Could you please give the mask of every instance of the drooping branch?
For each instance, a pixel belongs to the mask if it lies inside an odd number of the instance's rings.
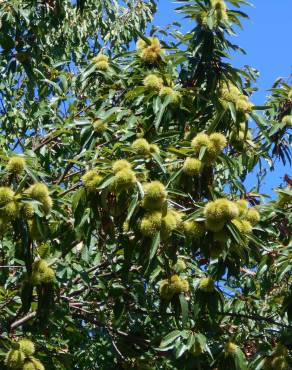
[[[146,348],[150,348],[150,340],[127,333],[118,329],[116,329],[105,323],[97,319],[96,319],[95,315],[81,307],[74,305],[70,305],[70,308],[78,312],[74,316],[85,321],[95,325],[99,327],[103,327],[105,329],[112,335],[116,335],[131,343],[135,343],[140,345]],[[35,310],[20,319],[11,324],[10,329],[11,330],[15,329],[20,326],[36,317],[37,313]]]
[[[116,329],[107,324],[102,322],[92,315],[84,314],[84,312],[82,312],[77,314],[74,316],[78,317],[86,322],[89,322],[99,327],[103,327],[108,331],[123,338],[127,341],[131,343],[134,343],[139,344],[144,347],[149,348],[150,346],[150,340],[127,333],[118,329]]]

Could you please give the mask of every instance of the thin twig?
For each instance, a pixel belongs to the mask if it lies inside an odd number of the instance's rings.
[[[43,141],[34,148],[33,147],[33,152],[35,152],[42,148],[44,146],[50,143],[56,139],[57,138],[66,133],[65,131],[61,131],[63,132],[59,132],[59,133],[44,139]]]
[[[71,162],[67,164],[65,168],[63,173],[60,176],[56,182],[56,184],[60,185],[59,184],[63,181],[65,177],[73,166],[75,165],[73,164],[75,163]]]
[[[117,346],[115,342],[114,338],[111,334],[110,331],[108,331],[109,335],[110,335],[112,344],[115,350],[119,356],[123,361],[126,361],[126,359],[120,351]]]
[[[36,317],[37,313],[38,312],[34,311],[30,313],[18,320],[14,322],[10,325],[10,329],[14,329],[20,326],[30,320]]]
[[[87,270],[86,271],[87,274],[96,270],[100,268],[105,267],[109,262],[107,261],[105,261],[100,263],[96,265],[95,265]],[[77,284],[81,279],[81,276],[77,276],[73,281],[73,284]]]
[[[59,194],[59,197],[61,197],[73,191],[82,186],[82,183],[80,182],[76,184],[75,185]]]

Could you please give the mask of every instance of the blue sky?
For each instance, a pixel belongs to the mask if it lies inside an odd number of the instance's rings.
[[[288,78],[292,71],[292,54],[291,39],[292,31],[291,26],[292,0],[280,0],[276,1],[270,0],[252,0],[253,7],[246,7],[242,10],[249,14],[250,19],[243,22],[244,26],[244,31],[238,30],[238,36],[232,40],[246,51],[247,55],[238,54],[233,56],[232,64],[237,67],[241,67],[247,64],[259,70],[260,74],[257,85],[260,90],[254,94],[252,101],[255,105],[263,105],[269,89],[276,78],[281,77]],[[160,0],[158,4],[158,12],[155,17],[154,24],[162,26],[178,20],[182,23],[184,31],[190,29],[194,24],[189,20],[183,20],[180,14],[175,13],[175,8],[179,5],[170,0]],[[276,170],[268,174],[264,182],[262,192],[270,194],[272,188],[276,187],[280,184],[285,173],[291,173],[291,167],[287,166],[285,168],[278,162],[276,162]],[[251,177],[248,182],[248,187],[252,187],[255,182],[255,178]]]

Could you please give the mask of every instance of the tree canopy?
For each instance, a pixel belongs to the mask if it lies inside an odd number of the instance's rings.
[[[271,88],[267,101],[258,106],[252,104],[258,72],[250,66],[239,69],[231,65],[230,53],[245,52],[232,42],[247,15],[242,10],[248,3],[244,0],[177,0],[177,12],[190,20],[191,29],[184,33],[178,22],[162,28],[152,23],[157,7],[156,0],[76,0],[1,0],[0,5],[0,172],[0,368],[30,370],[109,369],[288,370],[292,368],[292,309],[291,178],[275,179],[275,193],[271,196],[260,193],[263,180],[277,166],[291,163],[292,87],[287,80],[278,79]],[[255,178],[254,188],[247,188],[246,178]]]

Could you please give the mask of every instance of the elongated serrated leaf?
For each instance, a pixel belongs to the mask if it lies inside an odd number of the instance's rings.
[[[150,252],[149,261],[151,261],[155,255],[159,246],[160,242],[160,234],[159,232],[153,237],[150,248]]]
[[[164,337],[163,338],[161,341],[160,347],[165,347],[172,343],[181,335],[181,331],[179,330],[175,330],[171,332]]]
[[[182,319],[183,325],[186,325],[188,320],[188,303],[185,298],[184,294],[180,294],[179,296],[180,306],[181,304]]]

